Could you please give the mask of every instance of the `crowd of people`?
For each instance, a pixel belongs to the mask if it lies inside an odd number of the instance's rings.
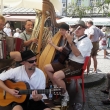
[[[59,28],[59,32],[61,33],[61,39],[59,45],[55,45],[53,41],[50,39],[48,39],[48,44],[54,47],[57,51],[55,57],[55,59],[49,64],[44,65],[44,69],[51,82],[52,82],[53,88],[57,87],[61,87],[65,90],[64,91],[62,95],[63,96],[62,103],[64,102],[64,103],[69,101],[69,96],[64,79],[72,76],[76,76],[81,75],[82,71],[82,67],[84,63],[85,59],[86,56],[90,56],[90,59],[87,68],[87,73],[89,73],[89,71],[91,63],[91,58],[93,59],[94,65],[94,72],[97,73],[97,53],[100,49],[104,49],[104,58],[106,58],[107,50],[106,52],[107,46],[107,34],[105,33],[106,29],[105,27],[101,30],[93,24],[93,21],[89,20],[85,22],[81,20],[79,20],[73,25],[70,31],[69,30],[70,28],[68,24],[64,23],[61,24]],[[9,53],[10,58],[15,60],[16,61],[20,61],[21,65],[21,66],[16,67],[12,68],[8,68],[7,70],[2,72],[0,75],[0,88],[1,88],[12,95],[13,96],[17,98],[21,97],[18,90],[12,89],[5,85],[4,81],[8,79],[11,79],[17,82],[21,81],[26,82],[30,85],[30,89],[32,89],[32,95],[30,95],[29,99],[20,104],[21,103],[14,102],[10,104],[12,108],[12,110],[30,110],[30,109],[34,110],[38,109],[39,110],[50,110],[50,106],[49,108],[43,101],[43,98],[44,94],[38,94],[37,89],[45,89],[46,87],[46,79],[44,74],[43,71],[36,67],[36,63],[37,59],[36,60],[36,55],[33,51],[28,49],[28,47],[32,42],[37,43],[39,39],[35,38],[31,38],[32,33],[33,29],[33,23],[30,19],[25,22],[25,30],[21,33],[19,33],[19,28],[16,29],[16,34],[15,32],[14,37],[18,37],[24,40],[24,48],[22,52],[15,52],[13,51]],[[0,16],[0,40],[5,39],[6,36],[12,36],[12,33],[11,33],[9,24],[8,23],[4,29],[5,23],[5,18],[2,16]],[[110,83],[109,78],[110,73],[108,76],[108,88],[101,92],[108,93],[109,93],[109,89]],[[64,59],[65,53],[62,52],[66,47],[68,51],[68,55]],[[109,103],[110,105],[110,99],[107,100],[102,102],[105,104]]]

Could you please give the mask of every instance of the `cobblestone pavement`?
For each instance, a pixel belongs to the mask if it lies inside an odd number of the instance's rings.
[[[106,88],[106,80],[104,81],[99,85],[95,86],[94,84],[94,87],[88,88],[85,89],[86,97],[86,99],[85,110],[110,110],[110,105],[103,105],[101,101],[102,100],[106,99],[108,96],[100,91],[102,89]],[[100,78],[100,74],[104,74],[106,76],[107,73],[110,72],[110,54],[107,56],[107,59],[104,59],[103,56],[103,50],[99,52],[97,56],[98,63],[98,67],[96,68],[98,68],[98,72]],[[93,61],[90,68],[91,68],[91,72],[93,70]],[[110,53],[110,49],[108,49],[106,50]],[[90,72],[92,73],[89,74],[94,74],[94,73]],[[95,75],[96,74],[97,74],[96,72]]]

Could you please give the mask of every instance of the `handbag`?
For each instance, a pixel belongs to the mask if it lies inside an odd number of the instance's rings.
[[[106,40],[104,37],[101,41],[102,46],[103,45],[107,45]]]

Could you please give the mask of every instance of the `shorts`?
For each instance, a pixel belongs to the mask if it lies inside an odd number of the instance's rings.
[[[83,64],[69,60],[68,65],[68,67],[63,69],[62,71],[64,72],[66,78],[74,76],[78,76],[82,74],[82,70]]]
[[[66,67],[65,64],[63,64],[59,62],[55,62],[51,63],[51,64],[53,68],[54,72],[64,69]]]
[[[97,55],[97,51],[99,50],[99,42],[97,40],[96,42],[92,42],[93,46],[91,53],[91,55],[92,57]]]
[[[56,63],[52,63],[52,66],[54,70],[54,72],[61,70],[64,72],[66,78],[73,76],[77,76],[82,74],[82,70],[83,64],[79,63],[69,60],[68,62],[68,66],[67,67],[64,65],[58,62]]]
[[[26,99],[26,101],[22,103],[18,103],[14,102],[11,103],[12,109],[17,105],[21,105],[23,109],[24,110],[43,110],[47,108],[50,108],[46,105],[45,104],[45,103],[41,101],[35,101],[32,99],[27,101]]]

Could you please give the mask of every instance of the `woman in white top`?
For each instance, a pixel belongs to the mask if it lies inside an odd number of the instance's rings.
[[[20,29],[18,28],[16,28],[16,32],[14,33],[14,37],[19,37],[20,31]]]
[[[103,32],[104,36],[105,37],[101,37],[101,39],[99,43],[99,51],[102,50],[104,50],[104,58],[108,58],[106,57],[107,53],[107,49],[106,51],[107,47],[107,36],[108,36],[106,32],[106,27],[104,27],[100,30]]]
[[[11,37],[12,35],[11,29],[10,28],[10,24],[8,23],[4,26],[6,27],[2,30],[7,34],[7,36]]]

